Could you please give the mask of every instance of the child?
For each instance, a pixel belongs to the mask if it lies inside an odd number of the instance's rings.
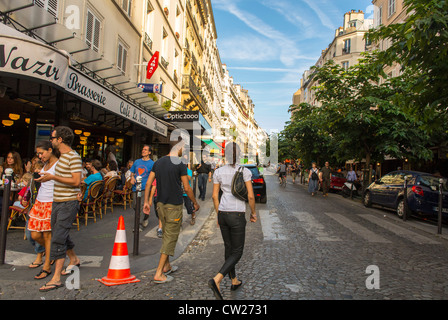
[[[31,180],[34,176],[30,173],[25,173],[22,177],[21,181],[24,186],[19,192],[18,195],[18,200],[14,202],[13,206],[16,206],[23,209],[24,208],[28,205],[30,198],[30,189],[29,185]]]

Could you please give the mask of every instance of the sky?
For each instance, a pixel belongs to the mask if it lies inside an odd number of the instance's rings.
[[[300,88],[300,80],[304,71],[308,69],[316,63],[322,52],[332,42],[337,28],[342,26],[344,14],[352,9],[357,10],[362,10],[367,13],[366,18],[373,18],[371,0],[215,0],[211,0],[218,38],[217,43],[222,63],[227,65],[235,84],[239,84],[247,90],[255,105],[255,118],[257,122],[268,134],[275,131],[280,132],[291,117],[287,110],[292,103],[293,94]]]

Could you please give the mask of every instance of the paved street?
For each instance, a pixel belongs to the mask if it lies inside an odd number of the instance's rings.
[[[243,256],[237,267],[237,273],[244,284],[237,292],[231,292],[228,277],[223,281],[222,292],[225,299],[246,300],[270,300],[335,299],[339,300],[414,299],[448,299],[448,244],[445,227],[443,238],[436,235],[437,226],[412,219],[404,223],[392,212],[377,208],[367,209],[358,201],[353,201],[332,193],[328,198],[310,196],[305,185],[293,185],[289,179],[285,190],[278,185],[275,176],[265,175],[268,182],[268,204],[257,204],[259,222],[247,224],[246,244]],[[215,300],[207,284],[207,280],[215,275],[223,262],[223,243],[216,222],[216,215],[211,208],[211,200],[207,199],[202,205],[200,228],[189,240],[184,252],[175,257],[173,264],[179,266],[179,270],[173,274],[175,280],[162,286],[152,282],[160,239],[152,238],[143,241],[141,258],[132,257],[132,230],[127,230],[131,264],[131,271],[142,282],[112,287],[107,287],[94,280],[106,275],[113,241],[112,231],[102,231],[89,246],[79,242],[78,255],[92,256],[97,242],[107,241],[109,247],[96,268],[85,263],[81,267],[81,290],[60,289],[42,294],[37,290],[44,282],[31,279],[36,272],[24,266],[4,266],[0,268],[0,299],[133,299],[137,300],[148,299],[168,300],[173,299]],[[365,282],[372,273],[365,270],[370,266],[376,266],[379,273],[379,289],[368,289]],[[151,225],[142,234],[150,233],[156,223],[151,218]],[[186,219],[183,232],[187,232],[190,226]],[[95,225],[105,224],[107,215]],[[108,224],[116,226],[116,220],[112,218]],[[133,228],[130,221],[126,229]],[[93,224],[80,229],[93,228]],[[15,241],[24,242],[19,236]]]

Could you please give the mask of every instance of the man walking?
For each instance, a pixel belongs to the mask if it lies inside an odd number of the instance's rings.
[[[330,188],[331,178],[331,170],[329,166],[329,161],[325,162],[325,166],[321,169],[322,177],[322,182],[323,196],[326,197],[328,196],[328,192]]]
[[[69,275],[75,266],[79,267],[80,261],[73,249],[74,245],[69,236],[69,232],[76,217],[79,208],[78,195],[80,192],[79,186],[81,182],[82,164],[82,160],[78,153],[71,148],[74,137],[73,131],[69,127],[61,126],[57,126],[51,134],[50,139],[54,148],[59,150],[61,154],[59,161],[56,166],[54,175],[46,173],[40,178],[36,179],[37,182],[45,182],[50,180],[54,180],[54,193],[51,218],[51,227],[52,233],[50,259],[55,261],[55,272],[53,278],[46,284],[39,289],[42,293],[62,287],[61,279],[61,275]],[[66,255],[69,257],[70,261],[66,269],[62,271]]]
[[[211,165],[206,163],[206,160],[207,156],[203,154],[201,164],[198,165],[196,170],[198,174],[198,186],[200,193],[199,198],[203,200],[204,202],[205,198],[207,185],[207,175],[208,177],[208,182],[211,182],[211,176],[212,174]]]
[[[150,173],[155,162],[150,158],[152,152],[152,148],[148,145],[144,145],[141,152],[142,158],[135,160],[130,170],[131,174],[131,184],[133,185],[132,189],[133,193],[133,208],[135,208],[137,199],[136,184],[136,176],[142,176],[141,186],[143,194],[145,191],[146,183],[148,179]],[[145,214],[143,219],[142,226],[146,228],[148,224],[149,212]],[[142,196],[141,200],[141,204],[140,208],[143,209],[144,198]],[[149,189],[151,186],[149,184]]]
[[[189,184],[186,165],[180,159],[184,146],[183,142],[171,142],[171,150],[169,154],[159,159],[154,165],[146,183],[147,184],[145,192],[143,210],[145,214],[149,214],[150,208],[149,200],[150,192],[150,187],[155,178],[157,181],[157,209],[162,225],[162,231],[163,231],[161,252],[159,263],[154,278],[154,282],[159,284],[171,281],[174,278],[168,274],[177,270],[177,266],[171,266],[169,262],[169,256],[173,256],[182,224],[183,195],[182,186],[185,192],[193,203],[195,212],[199,211],[199,206],[194,196],[193,191]]]

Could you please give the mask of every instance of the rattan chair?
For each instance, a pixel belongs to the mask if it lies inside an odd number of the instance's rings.
[[[113,213],[113,203],[114,205],[113,199],[115,195],[114,191],[120,179],[119,177],[110,177],[105,183],[104,192],[102,196],[102,200],[104,204],[104,214],[106,214],[107,207],[108,208],[110,208],[112,213]],[[108,207],[108,202],[110,202],[110,204]]]
[[[116,195],[120,196],[122,201],[120,202],[114,202],[114,205],[123,205],[125,210],[126,210],[126,204],[129,203],[129,207],[131,207],[132,201],[132,189],[131,178],[128,178],[122,190],[115,190],[112,192]]]
[[[94,182],[90,185],[86,199],[81,202],[81,208],[83,209],[83,213],[85,221],[86,226],[89,218],[94,220],[96,223],[96,213],[97,209],[99,210],[100,218],[102,218],[102,209],[100,199],[102,195],[102,191],[104,184],[104,180],[100,180]],[[90,213],[93,215],[89,216],[89,214]]]

